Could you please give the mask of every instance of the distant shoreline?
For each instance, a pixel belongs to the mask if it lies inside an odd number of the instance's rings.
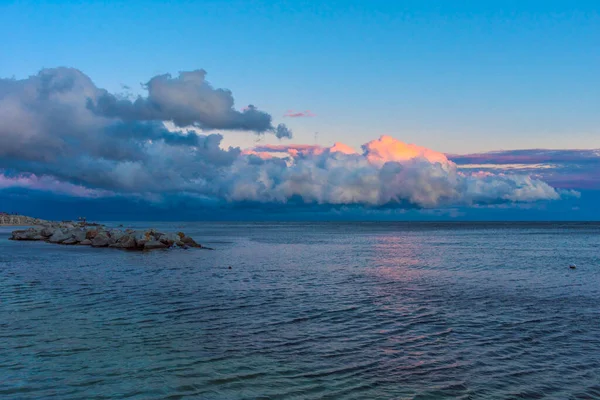
[[[51,222],[49,221],[22,215],[14,214],[8,214],[4,213],[0,215],[0,226],[31,226],[36,225],[47,224]]]

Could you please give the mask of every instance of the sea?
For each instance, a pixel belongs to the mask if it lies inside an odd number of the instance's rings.
[[[136,222],[123,225],[185,232],[213,250],[196,249],[137,252],[8,240],[11,227],[0,227],[0,399],[545,399],[600,399],[600,223],[281,222],[216,223],[212,222]]]

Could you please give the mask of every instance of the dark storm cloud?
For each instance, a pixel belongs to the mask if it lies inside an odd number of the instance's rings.
[[[147,97],[139,97],[134,100],[120,98],[106,91],[102,91],[94,101],[89,101],[89,108],[99,115],[130,121],[172,121],[178,127],[194,126],[205,129],[254,131],[259,133],[268,132],[273,132],[280,138],[291,137],[291,132],[283,125],[273,126],[271,115],[259,110],[254,105],[249,105],[242,111],[234,110],[234,100],[231,91],[223,89],[215,89],[206,80],[206,72],[201,70],[180,73],[175,79],[169,73],[153,77],[145,86],[148,93]]]

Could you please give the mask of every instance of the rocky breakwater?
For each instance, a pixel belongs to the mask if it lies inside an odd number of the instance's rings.
[[[34,226],[24,230],[16,230],[12,232],[11,240],[28,241],[42,241],[55,244],[70,245],[85,245],[95,247],[105,247],[132,250],[148,250],[172,248],[205,248],[186,235],[182,232],[174,233],[164,233],[152,229],[143,231],[130,229],[110,229],[102,225],[92,225],[84,223],[77,223],[64,222],[60,223],[48,223]]]

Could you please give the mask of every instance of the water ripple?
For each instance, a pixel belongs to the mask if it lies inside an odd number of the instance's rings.
[[[0,397],[10,399],[378,399],[475,399],[600,398],[600,259],[597,253],[600,224],[327,224],[286,223],[188,224],[186,231],[219,249],[212,252],[157,252],[141,254],[7,241],[8,230],[0,231]],[[566,268],[571,262],[578,265],[576,272]]]

